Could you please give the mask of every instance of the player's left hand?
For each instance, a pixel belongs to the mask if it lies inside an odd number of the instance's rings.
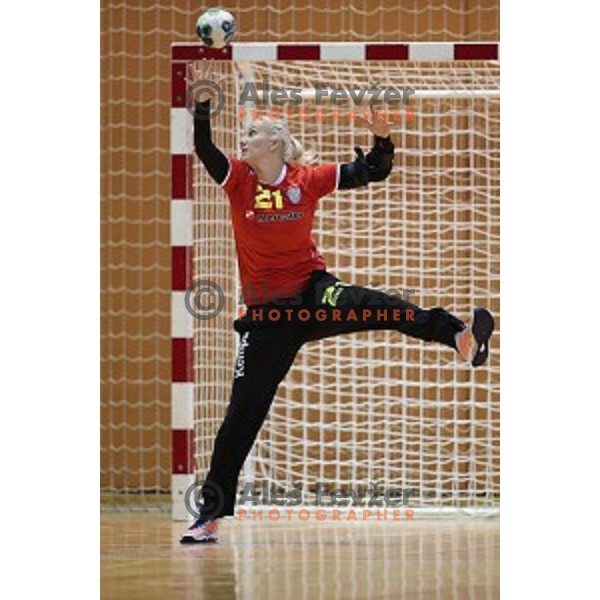
[[[390,134],[392,124],[387,121],[387,111],[385,107],[379,108],[375,108],[373,104],[369,105],[371,115],[364,119],[367,127],[374,135],[385,138],[389,136]]]

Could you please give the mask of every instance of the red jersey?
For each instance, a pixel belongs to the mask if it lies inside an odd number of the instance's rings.
[[[313,166],[308,165],[284,164],[281,174],[273,184],[261,183],[257,175],[245,161],[229,157],[229,172],[222,185],[230,200],[232,219],[237,251],[239,269],[245,303],[249,306],[268,303],[278,299],[291,298],[305,286],[312,270],[326,270],[326,265],[312,236],[312,228],[318,200],[334,191],[337,187],[339,170],[336,164]]]

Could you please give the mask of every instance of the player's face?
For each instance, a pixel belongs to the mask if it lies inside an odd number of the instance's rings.
[[[240,143],[240,147],[242,155],[242,159],[251,164],[257,159],[277,150],[278,143],[268,136],[268,124],[266,120],[255,120],[250,125],[248,129],[243,136]]]

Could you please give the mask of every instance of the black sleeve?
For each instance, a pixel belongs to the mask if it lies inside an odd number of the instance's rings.
[[[389,136],[386,138],[375,136],[374,144],[372,148],[366,156],[360,148],[356,146],[355,151],[357,156],[353,163],[345,163],[340,166],[340,175],[338,189],[342,190],[351,189],[368,185],[369,182],[377,181],[381,181],[388,177],[391,171],[394,153],[394,146]]]
[[[220,185],[225,179],[229,169],[229,162],[226,156],[213,144],[211,136],[210,119],[209,115],[210,109],[210,100],[200,103],[196,103],[194,119],[194,142],[196,154],[207,170],[210,176]]]

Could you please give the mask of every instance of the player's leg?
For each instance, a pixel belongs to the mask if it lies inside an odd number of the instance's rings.
[[[233,385],[228,409],[216,437],[209,471],[202,490],[203,503],[198,521],[182,535],[181,543],[216,540],[216,526],[212,523],[215,519],[233,514],[239,473],[248,454],[267,415],[277,388],[290,368],[301,345],[297,329],[289,326],[282,326],[252,330],[240,334],[240,343],[234,371]],[[206,532],[207,527],[214,528],[214,532]]]
[[[313,305],[314,316],[306,332],[306,341],[320,339],[345,333],[369,330],[395,330],[409,336],[429,342],[434,340],[458,351],[463,358],[477,367],[484,363],[488,353],[488,341],[495,325],[489,312],[484,309],[475,309],[473,323],[469,326],[448,311],[442,308],[423,309],[396,295],[388,294],[378,290],[342,283],[331,275],[317,282],[308,299]]]

